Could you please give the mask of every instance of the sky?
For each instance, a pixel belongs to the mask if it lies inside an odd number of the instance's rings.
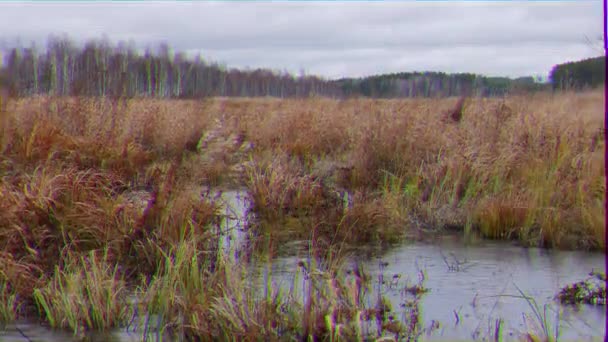
[[[603,9],[602,0],[553,1],[421,1],[394,0],[390,1],[235,1],[211,2],[207,1],[69,2],[0,2],[0,47],[28,46],[34,41],[38,47],[44,47],[49,35],[66,35],[76,43],[107,37],[111,43],[130,40],[139,48],[156,47],[164,41],[173,49],[194,56],[199,53],[203,59],[233,68],[261,68],[318,75],[326,78],[359,77],[376,74],[415,71],[469,72],[492,76],[518,77],[531,75],[546,76],[554,64],[602,55]]]

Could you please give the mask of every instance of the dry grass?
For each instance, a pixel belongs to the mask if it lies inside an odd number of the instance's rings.
[[[75,305],[64,301],[61,288],[87,292],[85,264],[98,265],[96,276],[108,278],[108,289],[145,278],[144,286],[155,299],[150,309],[166,311],[172,317],[167,326],[187,325],[194,336],[212,332],[209,313],[200,311],[213,306],[214,317],[240,337],[256,335],[279,336],[276,324],[311,332],[320,316],[310,317],[305,325],[293,321],[272,323],[277,312],[276,294],[263,309],[252,298],[235,301],[243,274],[218,272],[218,209],[213,199],[201,193],[201,187],[226,184],[246,186],[252,196],[258,232],[311,239],[325,248],[333,243],[393,240],[418,228],[469,227],[487,238],[519,239],[523,244],[562,248],[605,250],[603,92],[596,91],[581,93],[540,94],[499,99],[332,100],[212,99],[197,101],[134,99],[120,105],[104,99],[36,97],[9,101],[0,119],[0,255],[1,317],[4,321],[41,307],[40,314],[54,326],[75,329],[108,328],[121,322],[125,313],[109,309],[92,318],[83,314],[92,306],[111,299],[82,297],[80,314],[67,323],[51,319]],[[194,271],[194,265],[176,265],[172,257],[185,242],[200,268],[187,285],[181,278]],[[161,302],[174,299],[161,296],[177,286],[185,287],[178,302]],[[335,334],[344,317],[339,315],[322,324]],[[203,286],[195,281],[211,281],[213,286],[192,298]],[[326,313],[331,306],[314,308]],[[226,317],[239,318],[230,324]],[[103,251],[104,258],[93,257]]]
[[[309,208],[310,196],[302,196],[301,204],[288,192],[295,187],[312,193],[318,184],[314,176],[315,165],[329,160],[350,165],[353,171],[341,186],[353,191],[360,189],[371,200],[383,197],[385,209],[392,213],[393,221],[421,221],[435,227],[472,225],[486,237],[519,239],[526,244],[567,248],[604,249],[605,217],[603,213],[605,192],[603,153],[605,144],[603,132],[603,95],[600,90],[586,93],[564,93],[515,96],[503,99],[387,100],[362,100],[334,101],[321,99],[305,101],[235,101],[232,105],[247,139],[255,142],[256,150],[274,155],[274,163],[268,163],[268,158],[255,160],[250,186],[262,210],[275,210],[289,202],[290,207]],[[455,108],[460,112],[458,120],[452,118]],[[313,176],[312,181],[305,182],[307,176]]]
[[[190,169],[199,166],[181,162],[188,159],[186,145],[199,142],[202,127],[187,123],[197,114],[186,107],[176,109],[185,116],[170,114],[175,107],[168,108],[161,103],[132,103],[118,110],[108,101],[96,99],[67,99],[29,98],[8,103],[4,124],[0,129],[0,245],[2,249],[0,281],[8,296],[2,308],[14,307],[16,311],[31,312],[35,304],[41,308],[40,313],[53,327],[68,327],[76,331],[92,328],[105,329],[115,325],[122,320],[116,312],[103,313],[104,319],[85,316],[90,309],[73,307],[77,304],[97,308],[100,301],[84,298],[76,303],[64,302],[66,295],[62,290],[85,291],[89,296],[94,286],[102,286],[102,282],[86,283],[87,268],[77,262],[95,251],[105,251],[103,265],[91,260],[91,265],[98,265],[102,273],[109,267],[127,280],[154,272],[162,255],[162,248],[175,243],[190,230],[198,233],[200,249],[212,249],[217,238],[210,227],[216,219],[216,206],[211,199],[195,193],[201,184],[193,184]],[[69,322],[55,320],[69,311],[75,315]],[[10,304],[15,297],[20,299],[19,306]],[[172,130],[160,129],[159,124],[166,125]],[[182,134],[190,128],[190,137]],[[115,298],[106,300],[115,304]]]

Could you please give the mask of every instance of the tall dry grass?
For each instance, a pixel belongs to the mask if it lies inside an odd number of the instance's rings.
[[[361,100],[335,101],[323,99],[274,102],[255,100],[231,103],[238,118],[239,126],[254,143],[258,151],[271,151],[275,157],[296,159],[300,163],[299,176],[314,175],[314,165],[329,160],[350,165],[353,171],[343,185],[351,191],[359,189],[383,199],[386,209],[397,222],[419,222],[435,227],[449,226],[462,228],[469,224],[486,237],[518,239],[530,245],[604,250],[605,217],[604,212],[605,186],[603,157],[605,146],[603,127],[603,95],[601,90],[583,93],[563,93],[514,96],[501,99],[467,99],[462,105],[461,117],[455,121],[450,113],[460,104],[457,99],[375,100]],[[269,199],[284,192],[294,182],[281,183],[278,177],[271,173],[251,185],[255,193],[263,183],[274,182],[277,189],[262,197]],[[266,211],[272,208],[281,209],[279,204],[270,205],[260,200]],[[255,164],[266,170],[267,161]],[[281,172],[282,176],[295,173],[292,166],[291,171]]]
[[[337,190],[361,191],[367,199],[383,202],[384,212],[397,224],[422,222],[429,226],[464,226],[469,223],[486,237],[520,239],[530,244],[561,247],[603,248],[605,187],[603,159],[604,141],[602,118],[603,98],[601,91],[513,96],[502,99],[468,99],[463,103],[457,99],[373,100],[358,99],[343,101],[324,99],[294,100],[208,98],[204,101],[170,101],[143,99],[129,100],[123,107],[100,99],[70,99],[28,98],[9,103],[2,138],[3,172],[15,174],[48,164],[108,170],[130,184],[151,185],[173,160],[180,160],[180,182],[218,184],[228,182],[231,175],[241,172],[258,208],[268,213],[304,212],[328,205],[328,193]],[[324,173],[316,171],[332,164],[348,166],[349,174],[344,177],[336,176],[338,167]],[[252,142],[253,150],[244,151],[238,147],[244,141]],[[457,121],[451,115],[455,107],[462,107]]]
[[[217,218],[217,207],[211,198],[206,198],[195,191],[201,187],[188,176],[190,164],[185,163],[192,144],[196,147],[205,119],[190,123],[197,114],[186,107],[165,106],[161,103],[133,103],[119,109],[109,101],[101,99],[43,98],[39,97],[16,100],[8,103],[0,129],[0,263],[0,283],[7,294],[2,303],[3,317],[9,317],[6,308],[13,307],[16,313],[29,314],[36,311],[54,327],[67,327],[80,332],[80,327],[102,329],[119,324],[122,313],[112,310],[98,313],[87,307],[74,307],[74,303],[65,301],[68,291],[91,294],[95,286],[103,287],[103,282],[95,280],[111,269],[116,278],[130,280],[154,273],[166,247],[174,244],[189,231],[197,232],[199,249],[216,250],[218,237],[212,228]],[[86,268],[78,260],[104,250],[103,265],[92,259]],[[77,304],[97,307],[100,301],[117,299],[83,297]],[[74,314],[68,321],[56,321],[51,318],[67,312]],[[92,283],[87,281],[89,275],[95,276]]]
[[[248,187],[257,217],[252,227],[266,234],[286,233],[315,240],[320,245],[393,240],[408,232],[435,230],[448,227],[473,231],[488,238],[517,239],[526,245],[605,250],[605,202],[603,107],[603,94],[598,91],[579,93],[540,94],[499,99],[451,99],[377,100],[357,99],[342,101],[323,99],[293,100],[249,99],[209,99],[202,101],[135,99],[118,104],[106,99],[38,97],[8,101],[1,117],[0,140],[0,276],[2,321],[37,309],[41,318],[68,310],[52,293],[66,286],[86,292],[88,285],[82,265],[96,264],[99,276],[129,283],[145,277],[148,290],[184,286],[184,304],[197,289],[174,278],[165,267],[176,247],[189,241],[201,255],[201,272],[216,272],[218,237],[215,228],[220,220],[216,204],[200,190],[205,186],[228,184]],[[218,279],[214,302],[208,298],[191,299],[216,307],[216,318],[255,309],[250,299],[237,303],[227,300],[241,289],[229,287],[236,275]],[[82,316],[55,326],[108,328],[124,319],[122,311],[113,320],[101,312],[95,320]],[[241,319],[244,325],[236,327],[225,322],[227,328],[276,334],[272,327]],[[180,311],[198,315],[197,310],[185,307]],[[266,318],[273,310],[256,312]],[[102,262],[92,257],[104,251]],[[460,116],[451,115],[462,104]],[[196,316],[179,318],[200,321]],[[103,296],[86,300],[102,301]]]

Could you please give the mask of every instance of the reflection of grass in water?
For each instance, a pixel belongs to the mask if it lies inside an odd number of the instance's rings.
[[[528,331],[523,333],[524,338],[529,341],[544,341],[548,342],[557,341],[559,338],[559,333],[561,317],[560,311],[555,311],[555,317],[552,319],[547,312],[551,309],[548,303],[541,308],[534,298],[525,294],[516,284],[515,286],[520,295],[500,295],[503,297],[510,297],[524,299],[527,303],[533,314],[524,314],[524,323]],[[553,331],[552,325],[556,326]]]
[[[251,274],[246,265],[223,259],[216,264],[214,273],[200,272],[201,262],[189,243],[183,243],[168,255],[159,275],[154,277],[142,290],[147,313],[159,316],[161,330],[181,331],[186,337],[207,339],[217,337],[242,340],[300,338],[329,338],[333,340],[349,340],[366,338],[366,322],[377,319],[380,324],[378,334],[393,334],[403,336],[417,335],[419,330],[395,320],[395,315],[386,310],[387,300],[380,298],[380,302],[370,307],[363,301],[371,280],[360,267],[346,270],[340,257],[321,260],[312,257],[299,263],[292,282],[303,286],[286,289],[277,288],[273,283],[271,274],[266,274],[265,282],[261,287],[251,283]],[[270,264],[266,267],[268,273],[272,268]],[[409,324],[417,325],[416,320]],[[264,295],[260,297],[260,289]]]
[[[523,312],[524,322],[528,330],[522,334],[525,339],[529,341],[554,341],[550,339],[538,339],[538,332],[543,336],[551,336],[547,334],[550,330],[546,309],[549,307],[545,304],[544,311],[541,311],[534,298],[525,295],[521,289],[515,285],[521,295],[513,295],[505,294],[508,284],[505,284],[500,295],[486,296],[482,298],[497,298],[488,314],[487,312],[487,320],[482,316],[477,316],[477,301],[481,298],[476,295],[470,303],[479,322],[477,326],[473,331],[472,338],[476,340],[480,339],[484,341],[490,340],[493,341],[502,341],[506,319],[500,317],[495,319],[492,314],[497,307],[501,298],[505,297],[525,299],[532,310],[533,317]],[[460,314],[455,310],[453,311],[457,326],[460,321]],[[482,334],[482,325],[485,321],[487,324],[486,331]],[[528,325],[533,324],[533,326]]]
[[[554,310],[551,305],[547,303],[541,307],[535,299],[527,294],[520,288],[514,284],[519,294],[515,295],[502,294],[494,297],[507,297],[521,299],[525,300],[531,312],[527,313],[522,313],[524,326],[526,330],[520,333],[522,338],[527,341],[542,341],[546,342],[557,341],[560,339],[560,332],[563,324],[569,324],[564,319],[561,309]],[[585,322],[580,321],[588,327],[590,326]],[[492,336],[497,339],[497,334]],[[556,315],[551,316],[551,312]]]

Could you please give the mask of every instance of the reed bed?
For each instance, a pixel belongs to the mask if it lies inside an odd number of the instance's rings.
[[[334,100],[317,98],[292,100],[211,98],[203,101],[39,97],[9,100],[0,117],[0,325],[23,316],[39,318],[52,327],[69,329],[77,334],[123,326],[139,311],[160,316],[158,329],[195,339],[281,339],[287,336],[345,339],[360,337],[362,317],[370,314],[354,296],[365,284],[347,285],[353,279],[336,263],[316,269],[318,282],[307,293],[320,301],[297,305],[293,298],[270,287],[261,299],[248,283],[250,269],[245,259],[234,264],[221,256],[218,228],[222,218],[215,199],[207,189],[212,186],[246,186],[253,203],[253,215],[248,227],[258,236],[312,240],[317,258],[334,245],[393,241],[402,237],[453,229],[494,239],[516,239],[524,245],[605,251],[605,202],[603,106],[603,93],[596,91],[578,93],[537,94],[496,99]],[[137,305],[129,302],[130,293],[138,293]]]
[[[383,226],[398,224],[402,231],[415,226],[434,230],[447,227],[462,230],[467,227],[486,238],[514,239],[531,246],[604,250],[605,220],[604,212],[605,186],[603,155],[605,147],[603,123],[603,94],[599,91],[580,93],[565,93],[513,96],[501,99],[458,99],[374,100],[359,99],[343,101],[321,99],[262,103],[258,101],[232,103],[232,107],[247,106],[246,110],[235,110],[239,124],[260,154],[272,150],[272,164],[267,157],[256,161],[257,171],[250,174],[249,185],[264,211],[285,212],[284,202],[278,200],[264,201],[285,193],[299,181],[300,193],[314,193],[320,184],[322,189],[360,191],[371,201],[380,201],[382,210],[390,219]],[[309,207],[310,196],[302,196],[302,206],[289,204],[298,208]],[[334,166],[332,171],[316,172],[328,164]],[[347,175],[338,172],[340,165],[348,165]],[[364,231],[356,232],[364,236],[370,225],[360,224]],[[270,171],[260,178],[259,170]],[[460,110],[459,116],[452,115],[455,108]],[[259,191],[266,185],[265,194]],[[316,197],[314,203],[323,203]]]

